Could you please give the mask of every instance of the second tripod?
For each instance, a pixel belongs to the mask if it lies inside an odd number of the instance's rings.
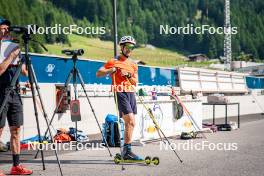
[[[68,75],[67,79],[62,90],[62,93],[59,99],[57,106],[54,111],[50,122],[49,125],[50,126],[51,126],[54,119],[55,115],[58,111],[59,107],[62,102],[63,98],[63,94],[68,90],[68,86],[72,80],[73,84],[74,92],[74,100],[76,101],[78,100],[77,83],[77,78],[78,78],[81,84],[81,86],[84,92],[87,99],[92,112],[98,126],[101,134],[103,138],[103,141],[106,141],[104,134],[103,136],[103,134],[102,129],[100,125],[97,117],[94,110],[88,95],[85,89],[85,85],[82,77],[76,65],[78,58],[77,56],[79,55],[79,56],[84,54],[84,51],[81,49],[77,49],[79,50],[64,50],[61,52],[67,55],[72,55],[73,67]],[[77,121],[75,121],[76,128],[75,135],[76,143],[78,142],[77,139]],[[112,157],[111,150],[110,152],[109,146],[106,142],[106,146],[110,155],[110,157]],[[48,128],[45,132],[44,136],[45,138],[48,132]],[[40,152],[38,151],[35,156],[36,158],[38,154]],[[77,143],[76,145],[76,150],[77,148]]]

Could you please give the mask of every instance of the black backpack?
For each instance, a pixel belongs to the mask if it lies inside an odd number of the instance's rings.
[[[231,131],[232,129],[230,124],[219,124],[218,126],[217,124],[218,131]]]

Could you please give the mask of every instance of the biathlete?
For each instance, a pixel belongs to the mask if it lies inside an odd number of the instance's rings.
[[[137,107],[135,95],[135,88],[138,81],[138,68],[137,64],[132,61],[130,57],[134,48],[135,48],[136,43],[135,39],[131,36],[123,36],[120,40],[119,44],[121,49],[120,55],[106,62],[106,64],[97,71],[96,76],[98,77],[102,77],[110,74],[112,78],[112,89],[116,94],[117,101],[120,118],[121,116],[124,121],[125,125],[124,144],[123,151],[122,155],[124,160],[142,161],[143,159],[137,155],[133,153],[131,145],[132,141],[132,137],[135,125],[135,114],[137,114]]]

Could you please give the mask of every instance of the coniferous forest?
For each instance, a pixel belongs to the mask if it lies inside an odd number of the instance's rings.
[[[158,47],[171,49],[185,54],[198,53],[202,53],[206,54],[211,58],[217,58],[223,55],[223,42],[224,36],[219,34],[189,35],[180,34],[174,35],[170,34],[166,35],[160,35],[160,25],[179,26],[185,26],[190,23],[197,27],[206,24],[217,27],[224,25],[224,0],[122,0],[117,0],[118,4],[117,10],[118,20],[118,36],[128,34],[133,35],[137,40],[139,44],[151,44]],[[36,24],[40,26],[52,26],[56,24],[61,24],[66,26],[72,24],[76,24],[79,26],[103,26],[107,29],[105,35],[87,35],[87,37],[98,37],[104,40],[113,40],[113,36],[112,31],[113,27],[112,22],[112,0],[7,0],[0,0],[0,16],[7,18],[17,25]],[[238,27],[238,34],[232,36],[232,40],[233,58],[242,54],[240,53],[252,54],[256,60],[264,60],[264,0],[231,0],[231,20],[232,26]],[[50,34],[37,36],[43,43],[69,43],[67,35],[61,34],[56,35]],[[41,52],[40,46],[32,44],[31,50],[35,52]]]

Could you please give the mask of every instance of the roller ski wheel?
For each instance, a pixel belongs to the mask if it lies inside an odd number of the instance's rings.
[[[147,156],[146,158],[145,156],[145,161],[146,165],[150,165],[152,160],[151,161],[151,157]]]
[[[146,165],[150,165],[151,163],[155,165],[159,165],[160,161],[158,157],[153,157],[151,160],[151,157],[147,156],[145,159],[145,161]]]
[[[149,156],[145,157],[145,159],[143,160],[122,160],[121,155],[118,153],[117,153],[114,158],[114,160],[115,164],[126,163],[143,163],[147,165],[150,165],[151,163],[155,165],[159,165],[160,162],[158,157],[154,157],[152,158]]]
[[[154,157],[152,160],[152,163],[155,165],[159,165],[160,161],[158,157]]]
[[[119,164],[122,160],[121,155],[120,154],[116,154],[114,158],[114,160],[115,164]]]

